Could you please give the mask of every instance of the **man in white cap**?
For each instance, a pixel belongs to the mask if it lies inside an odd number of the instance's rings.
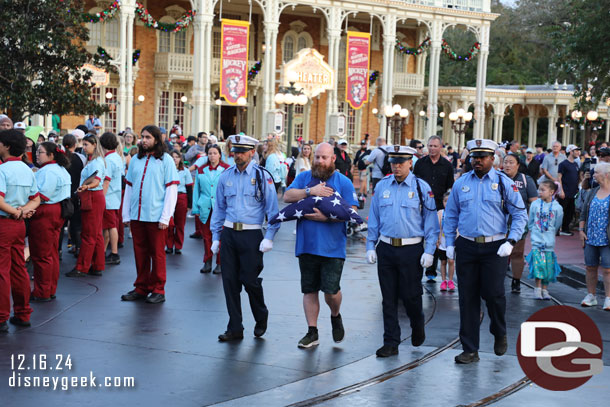
[[[466,173],[455,182],[444,213],[443,231],[446,239],[447,257],[456,259],[456,268],[459,284],[460,326],[460,336],[463,352],[454,358],[456,363],[466,364],[478,361],[481,298],[485,299],[490,319],[490,331],[495,336],[494,351],[498,356],[505,354],[507,347],[505,311],[506,305],[504,282],[508,263],[507,259],[516,243],[522,236],[527,220],[527,214],[523,200],[516,185],[504,174],[492,168],[497,144],[491,140],[475,139],[467,143],[473,170]],[[512,218],[510,230],[507,238],[507,226],[509,214]],[[456,239],[456,233],[459,228],[460,236]]]
[[[263,253],[270,251],[273,247],[273,238],[281,225],[269,225],[263,236],[262,225],[266,215],[269,220],[278,213],[278,203],[272,175],[262,167],[253,162],[254,148],[259,141],[246,135],[233,135],[229,137],[233,146],[231,150],[235,155],[235,165],[222,172],[218,180],[215,202],[211,220],[212,242],[211,250],[215,255],[220,251],[222,262],[222,279],[229,319],[226,331],[217,338],[222,342],[234,341],[243,339],[242,315],[240,293],[243,285],[249,297],[251,309],[256,323],[253,334],[259,338],[266,332],[268,319],[268,310],[264,302],[262,280],[259,276],[263,269]]]
[[[26,126],[24,122],[16,122],[14,125],[14,129],[18,130],[19,131],[23,134],[25,135],[26,130]]]
[[[398,354],[398,346],[401,341],[401,332],[398,320],[398,300],[401,299],[409,316],[412,331],[411,340],[413,346],[419,346],[425,341],[425,323],[422,304],[423,291],[421,282],[424,269],[432,265],[440,230],[434,196],[428,183],[418,178],[411,172],[412,158],[417,152],[413,147],[391,145],[384,147],[388,154],[393,174],[384,177],[376,186],[368,218],[367,259],[369,263],[375,263],[378,257],[378,274],[383,300],[384,336],[384,344],[376,353],[378,357],[386,357]]]
[[[348,142],[344,139],[340,139],[338,142],[338,147],[336,151],[335,150],[336,155],[335,166],[338,171],[343,175],[347,177],[351,180],[353,180],[351,169],[352,165],[352,161],[349,155],[348,148]]]

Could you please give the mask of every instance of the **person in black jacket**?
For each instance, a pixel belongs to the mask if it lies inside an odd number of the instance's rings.
[[[454,181],[454,174],[453,167],[450,161],[442,157],[441,152],[443,147],[442,140],[439,136],[434,135],[429,138],[428,143],[428,148],[429,154],[417,160],[415,165],[414,174],[428,183],[434,196],[436,206],[436,210],[444,209],[443,202],[443,197],[445,193],[452,188]],[[436,252],[435,254],[432,266],[427,269],[425,273],[430,283],[435,283],[436,272],[438,261],[438,256]]]
[[[525,174],[528,175],[535,181],[540,177],[540,161],[536,160],[534,154],[534,150],[529,147],[526,151],[526,155],[525,159],[523,163],[526,167],[526,171]]]
[[[69,134],[64,136],[62,141],[67,157],[70,161],[70,166],[68,169],[71,179],[71,197],[74,208],[74,214],[65,222],[70,224],[68,231],[72,244],[71,253],[78,257],[81,241],[80,236],[82,223],[81,220],[80,201],[76,191],[80,184],[81,173],[84,167],[85,158],[75,151],[77,146],[77,140],[75,135]],[[63,227],[59,239],[60,254],[61,253],[63,240]]]
[[[342,174],[346,176],[353,181],[353,176],[351,170],[352,162],[347,150],[349,145],[345,139],[341,139],[338,143],[338,148],[335,149],[336,158],[335,165],[336,169]]]

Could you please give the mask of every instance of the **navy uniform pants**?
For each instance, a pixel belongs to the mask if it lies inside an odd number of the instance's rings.
[[[398,247],[382,242],[377,245],[378,265],[378,274],[382,297],[382,301],[384,325],[384,345],[398,346],[400,342],[401,332],[398,320],[398,299],[402,300],[412,328],[423,326],[425,322],[422,307],[422,298],[423,290],[421,282],[423,270],[420,264],[420,259],[424,251],[423,243]]]
[[[259,251],[259,245],[263,239],[262,230],[252,230],[238,231],[225,227],[221,233],[220,256],[222,260],[222,278],[227,308],[230,317],[227,330],[231,332],[239,332],[243,331],[240,293],[243,286],[248,294],[250,305],[255,321],[259,322],[266,321],[268,316],[268,310],[265,305],[262,284],[262,278],[258,277],[263,269],[263,253]]]
[[[495,336],[506,336],[506,322],[505,318],[506,304],[504,281],[508,263],[508,257],[499,257],[496,253],[505,240],[486,243],[478,243],[459,237],[455,242],[456,268],[458,282],[460,317],[460,338],[464,352],[470,353],[478,351],[479,345],[480,318],[481,298],[485,300],[490,320],[490,333]]]

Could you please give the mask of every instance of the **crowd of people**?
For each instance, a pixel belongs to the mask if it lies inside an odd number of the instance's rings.
[[[536,145],[536,151],[514,142],[498,145],[490,140],[471,140],[459,154],[435,135],[425,143],[412,139],[408,146],[388,145],[380,136],[372,147],[366,134],[353,158],[347,139],[331,140],[315,145],[298,139],[289,156],[284,155],[280,140],[270,135],[264,142],[240,133],[221,141],[207,132],[185,138],[177,125],[171,131],[149,124],[138,134],[128,129],[118,135],[103,131],[95,116],[62,138],[32,140],[25,137],[25,125],[0,117],[0,331],[8,331],[7,321],[18,326],[30,326],[31,302],[50,302],[56,297],[65,228],[68,232],[68,248],[78,260],[66,277],[102,277],[106,267],[120,264],[125,235],[132,238],[137,272],[133,289],[121,296],[122,301],[165,302],[166,255],[180,255],[184,246],[186,218],[195,217],[195,231],[189,237],[202,239],[202,273],[221,274],[229,319],[226,331],[217,337],[224,342],[244,339],[240,293],[245,288],[255,321],[254,336],[265,335],[269,312],[265,304],[261,274],[264,254],[271,250],[280,223],[267,222],[281,213],[279,203],[296,204],[313,199],[313,210],[297,214],[295,253],[299,263],[307,332],[297,345],[305,349],[318,345],[319,291],[330,309],[333,341],[341,342],[346,334],[341,315],[341,278],[346,257],[346,219],[338,218],[332,207],[341,204],[355,213],[370,198],[366,244],[366,260],[376,264],[383,301],[384,335],[378,357],[397,355],[401,336],[397,310],[400,298],[410,319],[412,346],[420,346],[425,340],[421,279],[434,283],[440,268],[440,291],[458,292],[460,308],[460,337],[464,352],[456,357],[456,364],[478,361],[480,300],[486,300],[496,355],[507,352],[504,279],[508,268],[512,272],[511,291],[518,294],[526,262],[535,286],[535,299],[550,299],[549,286],[561,272],[555,251],[556,235],[572,235],[577,227],[584,249],[588,292],[581,305],[595,306],[598,267],[602,266],[605,289],[604,310],[610,310],[610,148],[601,142],[581,157],[579,147],[554,142],[549,152]],[[32,262],[34,287],[31,291],[25,260]],[[525,255],[525,242],[529,232],[533,249]],[[332,206],[317,204],[333,196]],[[13,316],[10,312],[10,295],[13,299]]]

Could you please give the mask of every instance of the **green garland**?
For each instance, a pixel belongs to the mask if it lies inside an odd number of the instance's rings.
[[[257,61],[248,72],[248,81],[250,81],[254,80],[260,71],[262,66],[262,61]]]
[[[83,18],[84,22],[96,23],[105,21],[113,18],[120,7],[120,1],[116,0],[106,9],[101,12],[93,14],[87,13],[83,13]]]
[[[158,22],[141,3],[137,2],[136,5],[136,12],[141,20],[147,27],[156,29],[167,32],[178,32],[187,28],[190,24],[195,16],[196,12],[192,10],[187,11],[183,16],[174,23],[166,23]],[[97,23],[109,20],[115,17],[117,12],[120,8],[120,2],[115,0],[107,9],[95,14],[83,13],[83,21],[90,23]]]
[[[369,86],[371,86],[376,82],[379,77],[379,71],[377,70],[370,72],[369,81]]]
[[[460,55],[453,51],[451,47],[444,38],[442,39],[441,48],[444,54],[448,56],[452,60],[462,62],[466,62],[471,60],[480,50],[480,43],[476,41],[465,56]],[[417,56],[424,52],[430,45],[431,40],[428,36],[417,48],[406,47],[401,44],[399,40],[396,40],[395,49],[403,54],[408,55],[412,55]]]

